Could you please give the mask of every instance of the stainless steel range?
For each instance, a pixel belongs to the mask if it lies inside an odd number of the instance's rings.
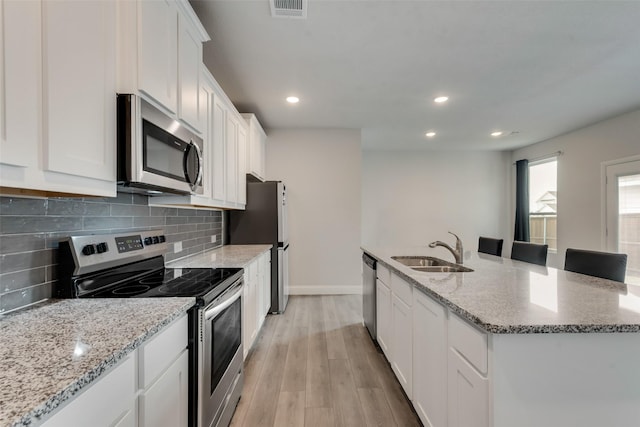
[[[167,250],[167,243],[162,229],[149,231],[119,234],[73,236],[60,243],[59,264],[59,281],[54,294],[59,298],[99,298],[196,297],[196,304],[189,312],[189,346],[190,358],[189,425],[196,427],[228,426],[240,396],[243,384],[241,306],[241,298],[243,282],[243,270],[239,268],[202,269],[198,268],[173,269],[164,267],[163,255]]]

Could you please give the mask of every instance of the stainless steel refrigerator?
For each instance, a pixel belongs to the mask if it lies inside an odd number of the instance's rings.
[[[245,211],[229,211],[228,235],[230,244],[271,244],[271,306],[269,312],[274,313],[283,313],[287,305],[289,292],[288,250],[289,244],[288,235],[286,186],[280,181],[268,181],[264,182],[247,182],[247,202]]]

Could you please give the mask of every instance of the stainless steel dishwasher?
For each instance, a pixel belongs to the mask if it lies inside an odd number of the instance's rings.
[[[373,341],[376,342],[376,267],[377,265],[376,260],[365,253],[364,252],[362,257],[363,263],[362,273],[363,289],[363,315],[364,323]]]

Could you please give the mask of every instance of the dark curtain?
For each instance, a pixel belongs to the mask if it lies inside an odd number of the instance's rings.
[[[514,240],[528,242],[530,241],[529,215],[529,179],[528,160],[524,159],[516,162],[516,199],[515,222]]]

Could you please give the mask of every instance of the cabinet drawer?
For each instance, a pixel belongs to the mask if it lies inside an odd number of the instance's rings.
[[[477,329],[458,317],[458,316],[452,313],[449,319],[449,342],[451,347],[455,349],[471,364],[481,373],[486,374],[488,369],[487,365],[488,353],[487,334]]]
[[[379,263],[377,263],[377,278],[387,285],[389,287],[391,283],[390,278],[390,270],[386,267],[382,265]]]
[[[139,361],[140,367],[139,372],[140,388],[147,388],[155,379],[159,375],[169,366],[188,345],[188,327],[187,316],[185,315],[160,333],[144,346],[140,348],[139,355]]]
[[[402,279],[398,276],[394,274],[391,274],[391,289],[393,293],[409,306],[412,306],[412,299],[413,301],[412,292],[413,286],[409,283]]]

